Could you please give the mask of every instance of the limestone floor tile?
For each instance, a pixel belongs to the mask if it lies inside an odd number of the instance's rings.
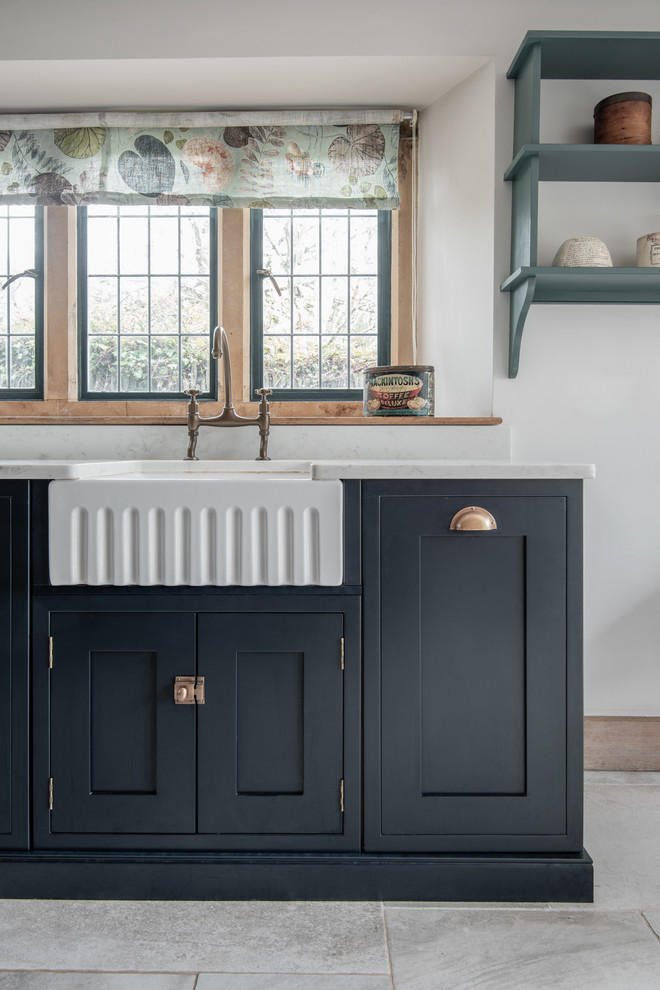
[[[21,973],[0,973],[0,990],[194,990],[196,978],[195,974],[185,975],[149,974],[50,973],[46,972],[33,973],[23,972]]]
[[[472,910],[524,910],[528,909],[537,910],[549,909],[550,905],[545,902],[526,902],[460,901],[385,901],[384,908],[433,909]]]
[[[639,912],[471,911],[389,909],[385,911],[395,990],[473,990],[478,987],[493,990],[655,990],[660,986],[660,945]]]
[[[16,901],[0,901],[0,969],[92,970],[102,972],[320,973],[385,974],[389,972],[381,909],[379,903],[287,902],[214,902]]]
[[[316,975],[264,974],[241,975],[231,974],[201,974],[195,990],[392,990],[392,984],[389,976],[347,975],[326,976]]]
[[[644,916],[652,929],[658,938],[660,939],[660,911],[656,912],[644,912]]]
[[[658,823],[660,819],[660,773],[632,773],[588,772],[585,776],[585,810],[584,845],[594,862],[595,889],[594,894],[594,907],[607,909],[660,909],[660,843],[658,839]],[[561,910],[566,906],[557,905]]]

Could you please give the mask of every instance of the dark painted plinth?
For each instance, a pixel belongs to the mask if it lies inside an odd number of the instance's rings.
[[[74,854],[52,853],[0,854],[0,898],[186,900],[317,900],[512,901],[592,902],[593,898],[593,865],[586,851],[571,855],[478,856],[268,855],[237,856],[230,854]]]

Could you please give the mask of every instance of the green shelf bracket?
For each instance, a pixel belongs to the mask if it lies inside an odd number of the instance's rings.
[[[532,276],[521,283],[511,290],[510,297],[510,321],[509,344],[509,378],[516,378],[518,373],[521,343],[525,321],[530,307],[533,301],[536,285],[536,278]]]

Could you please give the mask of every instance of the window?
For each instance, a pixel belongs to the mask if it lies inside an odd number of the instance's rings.
[[[254,386],[274,386],[277,419],[361,416],[362,368],[380,363],[404,364],[414,362],[414,223],[416,114],[396,109],[333,109],[303,111],[180,113],[6,115],[0,135],[0,274],[7,280],[34,267],[41,276],[18,278],[0,296],[0,399],[23,399],[0,404],[3,422],[100,422],[176,423],[185,415],[185,388],[198,387],[206,399],[217,400],[217,364],[211,360],[211,328],[221,323],[229,334],[236,408],[244,415],[255,414]],[[258,269],[271,268],[285,295],[280,299],[262,276],[251,285],[250,223],[261,222]],[[33,227],[30,244],[18,232]]]
[[[40,207],[20,206],[0,206],[0,285],[9,282],[0,294],[0,399],[37,399],[43,396],[43,213]],[[34,275],[13,278],[29,271]]]
[[[210,335],[217,321],[217,211],[209,207],[147,206],[141,207],[91,207],[78,209],[80,399],[111,398],[170,399],[183,398],[184,388],[196,388],[214,396],[216,376],[210,372]]]
[[[389,362],[390,327],[391,213],[375,209],[251,210],[251,360],[253,389],[263,385],[273,389],[273,400],[360,399],[362,394],[364,368]],[[274,283],[262,274],[270,271]]]

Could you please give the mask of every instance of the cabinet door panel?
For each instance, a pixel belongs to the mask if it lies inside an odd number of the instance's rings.
[[[51,771],[54,797],[51,824],[52,833],[152,833],[195,832],[195,707],[175,705],[173,699],[174,676],[195,673],[194,616],[138,613],[55,613],[50,616],[54,660],[51,675],[50,709],[51,725]]]
[[[343,679],[340,664],[340,641],[343,634],[343,617],[339,614],[260,614],[204,615],[199,617],[199,672],[205,676],[207,703],[199,713],[199,832],[247,835],[248,845],[257,836],[296,834],[342,834],[343,822],[340,804],[340,781],[343,775]]]
[[[451,517],[467,503],[462,497],[416,497],[381,498],[382,813],[380,836],[394,836],[393,848],[460,848],[469,836],[470,848],[479,848],[479,836],[511,836],[509,848],[516,848],[516,837],[566,833],[566,585],[565,500],[560,497],[496,497],[479,500],[499,522],[497,531],[461,532],[448,530]],[[371,838],[376,848],[387,848],[387,838]]]
[[[27,698],[28,602],[28,483],[0,482],[0,630],[0,680],[2,687],[0,694],[0,848],[25,848],[27,842]]]

